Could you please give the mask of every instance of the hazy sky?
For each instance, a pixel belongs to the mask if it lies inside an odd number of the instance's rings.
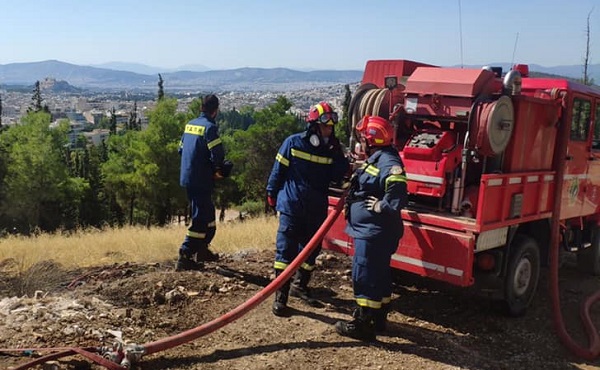
[[[132,62],[167,68],[195,64],[217,69],[245,67],[278,67],[332,69],[362,69],[368,59],[409,59],[439,65],[481,64],[512,61],[516,43],[515,62],[550,66],[582,63],[585,50],[586,18],[591,10],[591,64],[600,63],[600,0],[511,0],[499,1],[477,0],[321,0],[160,0],[2,0],[0,8],[0,64],[54,59],[77,64],[96,64],[115,61]]]

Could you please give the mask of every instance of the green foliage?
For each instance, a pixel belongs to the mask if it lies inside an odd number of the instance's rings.
[[[110,135],[116,135],[117,131],[117,125],[116,110],[114,106],[113,106],[111,110],[111,114],[110,118],[109,127]]]
[[[189,111],[187,118],[188,121],[200,116],[200,115],[202,111],[202,105],[203,103],[202,98],[195,98],[189,103],[188,108],[188,113]]]
[[[340,141],[342,143],[348,144],[350,136],[350,131],[348,122],[349,112],[349,108],[352,95],[348,84],[344,85],[345,93],[342,110],[342,117],[338,123],[335,128],[335,132],[336,136]]]
[[[127,126],[127,130],[134,130],[138,131],[141,130],[141,122],[138,118],[137,111],[137,101],[134,101],[134,105],[132,111],[130,112]]]
[[[240,205],[239,210],[241,212],[244,214],[255,216],[262,214],[265,210],[265,205],[264,201],[258,201],[252,200],[254,201],[247,201]]]
[[[254,115],[255,111],[252,107],[243,107],[239,112],[235,108],[229,111],[221,112],[218,117],[219,126],[219,130],[221,134],[228,134],[232,133],[236,130],[247,130],[251,125],[255,123],[254,119]]]
[[[50,115],[42,112],[30,113],[23,117],[21,124],[6,131],[0,138],[0,145],[7,155],[6,172],[2,186],[4,195],[1,207],[3,215],[21,232],[28,233],[37,228],[46,231],[52,231],[60,227],[68,227],[78,222],[77,210],[83,193],[88,187],[88,183],[83,179],[69,176],[65,158],[68,140],[67,135],[68,126],[64,124],[54,129],[49,128]]]
[[[245,194],[245,199],[256,200],[264,198],[266,183],[278,149],[285,138],[291,134],[305,129],[305,124],[301,119],[288,112],[292,105],[287,98],[280,96],[275,103],[264,109],[254,113],[255,124],[251,125],[246,131],[238,130],[233,133],[232,146],[229,150],[229,156],[236,166],[239,174],[235,178],[240,190]]]
[[[104,126],[110,128],[111,136],[97,147],[89,146],[82,136],[72,147],[68,141],[69,122],[63,121],[55,128],[50,128],[51,117],[43,111],[28,113],[17,126],[5,127],[0,132],[0,232],[15,226],[21,234],[39,230],[73,229],[80,227],[129,224],[166,225],[173,217],[185,213],[187,202],[185,193],[179,185],[180,156],[177,151],[186,122],[200,115],[202,99],[194,99],[189,105],[187,113],[177,112],[177,100],[164,97],[148,114],[149,126],[145,131],[139,131],[136,105],[130,115],[126,128],[117,135],[116,114],[114,107],[109,118],[104,120]],[[305,121],[289,112],[292,103],[284,97],[278,97],[275,103],[259,111],[246,107],[220,113],[217,119],[227,158],[234,162],[234,167],[230,178],[219,180],[215,193],[215,205],[222,210],[245,201],[242,211],[253,215],[265,211],[264,199],[266,182],[272,167],[277,150],[288,135],[305,130]]]
[[[43,110],[42,102],[43,100],[41,94],[40,84],[39,80],[35,82],[33,92],[32,98],[32,102],[30,106],[27,111],[29,113],[33,112],[34,113],[39,112]]]
[[[163,87],[164,81],[161,74],[159,72],[158,77],[159,77],[158,84],[158,101],[162,100],[164,97],[164,89]]]
[[[113,135],[108,138],[108,158],[106,162],[102,164],[102,172],[104,176],[105,185],[107,189],[112,195],[117,204],[120,208],[129,210],[130,222],[132,225],[133,221],[132,216],[136,198],[143,184],[141,179],[136,175],[133,161],[136,132],[129,132],[121,136]]]
[[[102,167],[107,188],[115,194],[117,202],[121,208],[128,210],[129,224],[139,223],[164,225],[174,213],[176,209],[184,208],[184,195],[178,185],[180,157],[177,153],[180,138],[185,122],[185,115],[176,112],[177,100],[164,98],[160,101],[153,111],[149,112],[149,125],[146,131],[130,131],[121,136],[111,136],[108,143],[109,147],[108,161]]]
[[[145,185],[140,199],[146,204],[149,211],[148,220],[159,225],[165,225],[171,217],[175,215],[175,210],[180,209],[185,205],[185,195],[179,185],[179,179],[180,157],[178,153],[179,143],[186,122],[186,114],[177,113],[177,100],[165,98],[161,100],[149,114],[149,128],[141,132],[139,145],[136,152],[136,170],[140,175]]]

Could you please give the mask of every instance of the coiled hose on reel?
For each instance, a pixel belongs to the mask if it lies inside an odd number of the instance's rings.
[[[359,86],[352,98],[348,109],[349,115],[347,122],[348,126],[348,132],[350,132],[350,149],[353,150],[358,138],[355,128],[359,121],[366,115],[380,116],[387,119],[389,114],[389,108],[386,97],[389,99],[390,90],[386,88],[380,89],[374,84],[370,83],[366,83]]]

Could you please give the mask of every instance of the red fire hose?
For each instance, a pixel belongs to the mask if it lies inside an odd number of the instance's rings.
[[[333,212],[331,212],[303,250],[278,277],[248,300],[224,315],[200,326],[186,331],[176,335],[142,345],[128,345],[124,348],[120,348],[107,352],[113,361],[110,361],[95,353],[103,352],[98,348],[61,348],[59,352],[47,355],[15,368],[15,370],[25,370],[47,361],[69,356],[79,354],[111,370],[120,370],[129,368],[133,364],[139,362],[142,356],[155,353],[172,348],[191,341],[210,333],[236,320],[261,303],[282,286],[299,268],[320,243],[343,209],[345,193],[338,201]]]
[[[283,285],[309,256],[319,244],[336,219],[343,209],[344,199],[343,195],[338,202],[334,210],[329,215],[303,250],[291,264],[277,278],[247,301],[226,314],[207,323],[199,327],[186,331],[174,336],[143,345],[147,354],[151,354],[177,346],[196,339],[204,335],[212,332],[237,319],[262,302]]]
[[[600,291],[587,298],[581,308],[580,314],[583,325],[589,340],[589,348],[584,348],[575,342],[566,330],[560,305],[559,276],[559,234],[563,181],[556,181],[554,197],[554,212],[551,220],[550,259],[550,293],[552,304],[553,321],[559,338],[565,347],[575,355],[586,360],[595,360],[600,354],[600,337],[592,322],[590,315],[590,307],[600,299]],[[567,152],[567,147],[565,138],[569,138],[569,125],[561,121],[559,132],[557,137],[562,138],[557,148],[557,160],[555,166],[557,179],[563,179],[565,170],[565,160]]]

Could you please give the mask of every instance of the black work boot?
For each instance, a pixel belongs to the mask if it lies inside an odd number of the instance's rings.
[[[312,272],[301,268],[296,271],[291,284],[290,295],[294,297],[298,297],[307,303],[312,306],[318,306],[319,302],[312,297],[310,289],[308,286],[311,276]]]
[[[353,314],[354,319],[348,322],[346,321],[338,321],[335,325],[336,332],[341,335],[365,341],[374,341],[376,338],[374,323],[374,309],[360,306],[355,311]]]
[[[376,332],[379,333],[385,332],[385,331],[387,327],[387,317],[390,310],[390,303],[386,303],[388,304],[382,304],[382,305],[381,309],[374,310],[374,327]]]
[[[289,315],[289,310],[287,306],[287,303],[289,295],[290,285],[290,281],[288,280],[277,290],[275,295],[275,299],[272,306],[272,310],[273,314],[277,316],[284,317]],[[276,278],[285,270],[275,269],[275,274]]]
[[[203,264],[201,263],[196,262],[193,258],[193,257],[186,254],[180,252],[176,267],[176,271],[178,272],[183,271],[198,271],[203,269]]]
[[[219,260],[219,256],[217,253],[213,253],[209,248],[209,244],[202,244],[199,251],[196,253],[196,257],[197,261],[210,262],[215,262]]]

